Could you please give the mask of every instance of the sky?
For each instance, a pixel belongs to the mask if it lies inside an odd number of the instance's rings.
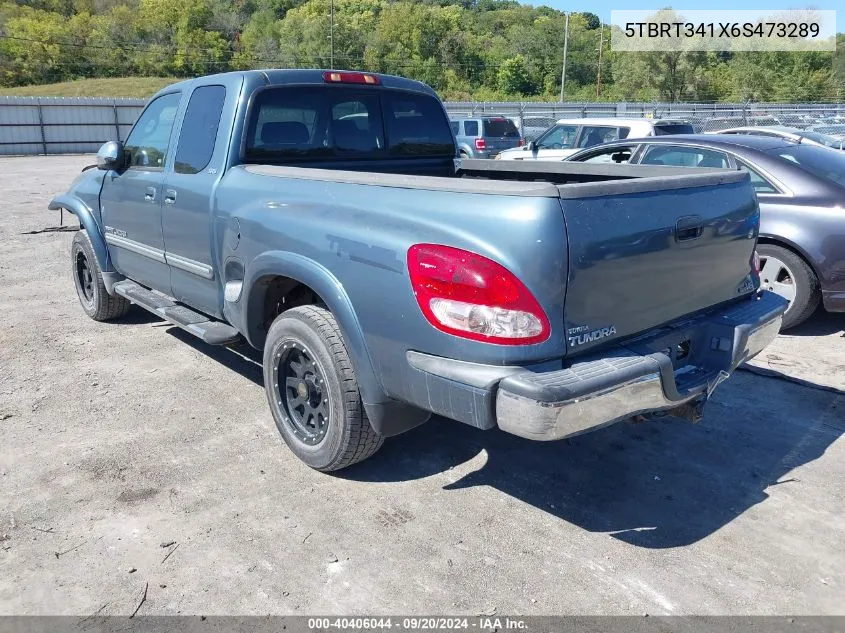
[[[638,2],[632,2],[628,0],[528,0],[523,4],[546,5],[560,10],[575,11],[589,11],[599,16],[605,24],[609,22],[611,10],[632,9],[651,9],[656,10],[670,6],[677,10],[692,10],[705,8],[710,11],[744,9],[774,10],[812,8],[820,10],[834,10],[842,7],[841,0],[816,0],[806,3],[771,0],[709,0],[704,7],[700,2],[691,1],[674,3],[666,1]],[[845,10],[839,10],[837,14],[837,32],[845,32]]]

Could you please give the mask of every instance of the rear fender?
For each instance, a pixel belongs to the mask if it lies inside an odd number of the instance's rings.
[[[307,286],[318,295],[335,318],[342,332],[346,346],[352,361],[362,399],[371,423],[378,432],[384,435],[395,435],[424,422],[431,414],[393,400],[386,395],[377,375],[365,341],[364,335],[353,306],[342,285],[332,273],[320,264],[299,254],[286,251],[270,251],[259,256],[248,265],[244,281],[243,305],[236,309],[237,304],[226,303],[226,316],[247,338],[251,345],[259,349],[263,347],[267,335],[261,327],[264,316],[264,287],[260,280],[269,277],[280,276],[289,278]]]
[[[70,194],[66,194],[54,198],[47,207],[51,210],[65,209],[76,216],[82,226],[87,232],[93,247],[99,265],[102,271],[106,273],[114,272],[109,256],[104,237],[91,209],[80,199]]]

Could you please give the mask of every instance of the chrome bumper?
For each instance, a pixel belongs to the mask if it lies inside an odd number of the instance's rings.
[[[683,330],[695,332],[688,356],[680,363],[662,350],[671,340],[671,334],[633,342],[575,363],[567,369],[543,373],[523,371],[508,376],[499,383],[496,399],[496,422],[502,430],[525,438],[537,440],[556,440],[587,432],[639,414],[678,409],[691,402],[702,405],[718,385],[731,374],[736,367],[756,355],[778,335],[787,303],[774,293],[764,292],[751,299],[709,315]]]

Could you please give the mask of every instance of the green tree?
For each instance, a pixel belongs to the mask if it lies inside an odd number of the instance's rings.
[[[525,58],[519,54],[504,61],[498,73],[498,86],[501,91],[510,95],[530,95],[537,93],[537,86],[532,81],[526,65]]]

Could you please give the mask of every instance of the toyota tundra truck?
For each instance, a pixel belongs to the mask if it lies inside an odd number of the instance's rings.
[[[248,344],[263,352],[263,377],[270,411],[285,442],[302,461],[321,472],[341,469],[373,455],[387,438],[422,424],[434,413],[483,430],[495,428],[536,441],[565,438],[628,418],[660,412],[695,421],[715,387],[777,336],[786,302],[760,288],[755,252],[760,212],[747,173],[738,171],[593,164],[459,160],[446,111],[431,87],[403,78],[359,71],[269,70],[228,73],[183,81],[163,89],[149,101],[124,143],[110,140],[98,151],[96,168],[86,169],[49,207],[74,213],[81,225],[71,247],[72,276],[82,308],[95,322],[121,318],[134,303],[212,345]]]

